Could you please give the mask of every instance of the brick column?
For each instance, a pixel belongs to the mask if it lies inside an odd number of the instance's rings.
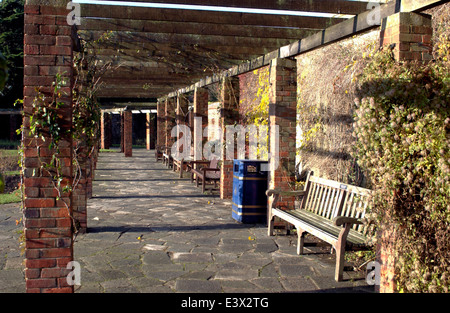
[[[429,15],[413,13],[398,13],[385,18],[382,22],[382,26],[380,34],[380,41],[381,45],[388,45],[395,44],[394,55],[397,61],[406,61],[410,60],[427,61],[432,59],[431,51],[432,27],[431,16]]]
[[[176,123],[176,111],[175,113],[176,105],[176,99],[166,99],[165,104],[165,146],[171,148],[173,144],[175,141],[175,137],[171,136],[172,129],[175,127]]]
[[[124,120],[123,124],[124,134],[124,145],[123,143],[125,157],[132,157],[132,112],[128,110],[123,112]]]
[[[382,25],[380,33],[380,45],[395,45],[394,54],[396,61],[409,61],[413,60],[422,61],[428,61],[432,59],[431,50],[432,24],[430,15],[413,13],[397,13],[386,18],[382,21]],[[378,233],[377,261],[380,263],[380,282],[379,291],[383,293],[389,293],[396,292],[395,271],[396,260],[394,253],[397,235],[394,224],[389,223],[389,219],[386,219],[380,229]]]
[[[111,140],[111,115],[108,113],[102,112],[101,115],[101,126],[100,124],[101,132],[101,148],[104,149],[108,149],[110,148]]]
[[[158,102],[157,105],[157,113],[156,122],[157,132],[156,145],[159,147],[164,146],[166,141],[165,136],[166,132],[165,131],[165,102]]]
[[[269,158],[270,170],[268,174],[268,184],[269,189],[292,190],[295,179],[296,132],[297,76],[297,67],[295,61],[288,59],[274,59],[271,63],[270,75],[269,80],[270,85],[269,104]],[[294,197],[286,197],[282,197],[278,202],[282,208],[289,209],[294,209]]]
[[[176,125],[186,125],[185,117],[188,111],[188,99],[183,95],[178,95],[177,99],[176,100]],[[181,133],[181,129],[177,128],[177,135],[176,140],[178,140],[179,142],[178,151],[178,152],[182,152],[186,153],[186,149],[188,149],[188,155],[190,152],[190,146],[190,142],[187,143],[189,147],[185,147],[179,140],[185,135],[187,135],[182,132]]]
[[[194,107],[193,111],[194,117],[193,137],[194,153],[194,160],[203,160],[203,148],[204,144],[207,140],[207,137],[203,137],[203,133],[204,129],[208,126],[208,103],[209,93],[207,89],[203,88],[196,88],[194,92]]]
[[[146,149],[149,150],[151,149],[151,140],[153,139],[152,132],[152,118],[151,113],[146,113]]]
[[[27,0],[24,9],[24,116],[23,120],[24,170],[24,193],[25,199],[23,204],[25,247],[25,276],[27,292],[73,292],[73,286],[68,286],[66,278],[70,270],[65,269],[67,265],[73,258],[72,208],[71,194],[62,194],[59,199],[57,190],[53,186],[51,176],[46,169],[41,169],[41,162],[50,162],[50,157],[54,152],[49,149],[49,140],[43,140],[30,137],[29,131],[30,123],[30,116],[34,111],[33,104],[37,87],[50,99],[56,74],[60,73],[67,83],[63,90],[64,95],[56,100],[64,105],[59,109],[59,125],[63,131],[70,131],[72,122],[72,90],[71,85],[73,81],[72,56],[72,27],[66,24],[67,8],[67,1],[52,1],[48,4],[35,0]],[[69,133],[59,141],[60,157],[63,177],[62,185],[71,184],[72,178],[72,140]],[[69,209],[63,204],[68,203]]]
[[[226,138],[226,125],[234,125],[239,119],[239,77],[226,78],[221,84],[221,106],[222,104],[220,119],[220,125],[222,133],[222,139],[224,143],[228,140],[232,140],[235,145],[234,138]],[[226,159],[226,147],[222,144],[221,170],[220,193],[221,199],[231,199],[233,192],[233,159]],[[234,152],[236,158],[237,148],[235,146]]]
[[[120,152],[123,153],[124,151],[124,112],[120,112]]]
[[[150,113],[150,149],[155,149],[156,141],[156,114],[152,113],[151,115]]]

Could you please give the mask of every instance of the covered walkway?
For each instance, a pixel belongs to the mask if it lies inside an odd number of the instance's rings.
[[[93,198],[88,201],[88,233],[77,236],[74,243],[74,260],[81,264],[81,287],[75,287],[76,292],[256,292],[260,293],[318,291],[330,291],[335,288],[340,291],[372,291],[368,287],[362,273],[347,271],[344,283],[334,282],[334,256],[328,255],[329,248],[322,245],[306,246],[310,253],[301,257],[296,255],[296,236],[268,237],[265,225],[239,224],[231,216],[231,202],[219,199],[217,195],[204,194],[186,179],[179,179],[178,175],[155,161],[153,151],[135,150],[133,158],[126,158],[120,153],[100,153],[94,184]]]

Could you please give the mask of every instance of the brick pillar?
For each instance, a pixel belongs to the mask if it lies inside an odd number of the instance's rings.
[[[382,22],[382,26],[380,34],[380,41],[381,45],[388,45],[395,44],[394,55],[397,61],[406,61],[410,60],[427,61],[432,60],[431,48],[432,30],[431,15],[412,13],[398,13],[385,18]]]
[[[397,13],[386,18],[382,21],[382,25],[380,33],[380,45],[396,45],[393,51],[396,61],[409,61],[413,60],[422,61],[428,61],[432,59],[431,48],[432,28],[431,15],[412,13]],[[391,293],[396,291],[395,274],[396,259],[394,255],[395,244],[397,235],[395,229],[395,225],[389,223],[390,219],[386,219],[378,232],[378,241],[377,254],[380,265],[380,282],[379,291],[383,293]]]
[[[165,131],[165,102],[158,102],[157,105],[157,113],[156,122],[157,132],[156,145],[159,147],[164,146],[166,141],[165,136],[166,132]]]
[[[222,139],[224,143],[229,140],[233,140],[234,145],[234,138],[226,138],[226,125],[234,125],[239,119],[239,77],[231,77],[223,80],[221,84],[221,106],[222,104],[220,119],[220,125],[222,133]],[[233,192],[233,159],[226,159],[226,147],[222,144],[221,170],[220,193],[221,199],[231,199]],[[237,148],[235,146],[234,152],[236,158]]]
[[[110,148],[111,140],[111,115],[108,113],[102,112],[101,115],[101,126],[100,124],[101,132],[101,148],[104,149],[108,149]]]
[[[150,149],[155,149],[156,141],[156,114],[150,114]]]
[[[151,127],[151,122],[152,118],[150,113],[146,113],[146,149],[149,150],[151,149]]]
[[[194,160],[202,160],[203,151],[202,151],[204,144],[207,140],[207,137],[203,137],[203,133],[204,129],[208,126],[208,103],[209,93],[207,89],[203,88],[196,88],[194,92],[194,107],[193,111],[194,117],[193,137],[194,153]]]
[[[124,145],[123,143],[124,149],[125,157],[132,157],[132,112],[127,110],[128,111],[124,111],[124,120],[123,124],[124,134]]]
[[[274,59],[271,63],[270,75],[269,80],[270,85],[269,104],[269,158],[270,170],[268,174],[268,185],[269,189],[292,190],[295,179],[296,132],[297,76],[297,67],[295,61],[288,59]],[[294,197],[286,197],[282,197],[278,202],[282,208],[289,209],[294,209]]]
[[[120,152],[123,153],[124,151],[124,112],[120,112]]]
[[[49,140],[43,141],[29,136],[30,116],[34,111],[33,104],[37,87],[50,98],[56,73],[60,73],[67,83],[63,89],[63,94],[57,101],[64,104],[59,109],[59,125],[63,131],[70,131],[72,122],[72,87],[73,80],[72,57],[72,28],[65,22],[68,11],[66,7],[67,1],[52,1],[48,4],[35,0],[27,0],[24,7],[24,103],[23,134],[24,156],[24,191],[25,199],[23,204],[25,247],[25,276],[27,292],[73,292],[73,286],[68,286],[66,278],[70,270],[66,269],[67,264],[73,260],[72,203],[72,195],[65,193],[59,199],[57,190],[53,187],[52,178],[46,169],[41,168],[41,162],[49,162],[49,158],[54,152],[49,149]],[[62,185],[71,184],[72,178],[72,141],[70,133],[59,140],[60,157],[63,177]]]
[[[176,101],[176,125],[187,125],[185,118],[186,118],[186,114],[188,113],[188,99],[183,95],[178,95]],[[186,149],[188,149],[188,154],[190,154],[190,144],[189,142],[189,147],[185,147],[179,140],[184,136],[187,135],[182,133],[180,128],[177,128],[177,136],[175,139],[179,141],[178,152],[182,152],[186,153]]]
[[[172,137],[171,133],[176,124],[176,118],[175,114],[176,104],[176,100],[174,99],[166,99],[165,104],[165,146],[171,148],[173,144],[175,141],[175,137]]]

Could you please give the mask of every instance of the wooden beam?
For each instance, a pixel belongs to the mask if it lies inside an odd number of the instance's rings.
[[[233,25],[206,23],[184,22],[172,22],[141,20],[109,19],[82,18],[79,30],[123,31],[155,33],[207,35],[233,36],[248,37],[271,38],[300,39],[308,36],[319,29],[308,27],[303,28],[293,27],[289,28],[283,27],[254,26],[250,25],[243,27],[240,25]]]
[[[304,16],[292,16],[242,13],[216,12],[207,12],[195,10],[162,9],[144,8],[117,6],[104,6],[88,4],[81,4],[81,16],[87,18],[103,18],[133,20],[144,20],[173,22],[196,23],[201,23],[231,25],[249,26],[253,25],[258,26],[271,26],[322,29],[344,20],[340,18],[328,18]]]
[[[206,35],[180,34],[175,33],[171,34],[163,33],[148,33],[126,32],[114,32],[105,43],[128,43],[171,44],[175,46],[190,45],[197,45],[201,46],[206,45],[212,46],[216,45],[233,46],[276,46],[278,47],[294,41],[292,39],[274,38],[253,38],[237,36]],[[80,31],[79,34],[84,40],[94,41],[104,36],[105,32],[99,31]]]
[[[119,55],[135,57],[138,59],[148,58],[154,56],[161,56],[173,54],[194,54],[200,57],[202,56],[211,58],[215,55],[222,58],[226,58],[228,54],[230,59],[249,59],[249,55],[254,55],[259,56],[269,52],[275,48],[272,46],[257,47],[259,46],[243,46],[201,45],[186,45],[183,47],[171,46],[167,44],[149,44],[138,46],[131,43],[121,43],[116,45],[112,44],[105,46],[100,46],[87,51],[93,55],[102,56],[117,56]]]
[[[256,1],[252,0],[183,0],[152,0],[153,3],[166,3],[188,5],[215,6],[239,8],[265,9],[272,10],[287,10],[294,11],[317,12],[333,13],[338,14],[357,14],[366,10],[368,2],[340,0],[286,0],[282,1],[264,0],[260,0]],[[145,0],[124,0],[130,2],[149,2]]]
[[[447,2],[449,1],[431,0],[402,0],[401,3],[401,12],[420,12],[430,7]]]

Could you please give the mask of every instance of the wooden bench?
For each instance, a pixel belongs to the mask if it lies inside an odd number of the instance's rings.
[[[165,150],[164,148],[162,156],[163,164],[164,164],[168,167],[171,167],[173,164],[173,159],[171,155],[171,148],[169,147],[165,147]]]
[[[347,244],[355,246],[364,246],[366,241],[366,235],[370,227],[366,222],[364,218],[366,210],[370,202],[371,196],[371,190],[313,176],[311,172],[307,178],[303,191],[290,191],[282,192],[271,189],[266,191],[267,196],[273,197],[273,201],[268,211],[268,233],[271,237],[274,232],[273,224],[275,216],[294,225],[297,230],[298,235],[297,254],[303,254],[304,238],[305,233],[309,233],[331,244],[336,253],[335,281],[342,281],[345,249]],[[299,208],[292,210],[282,210],[276,207],[279,196],[302,196]]]
[[[163,151],[165,151],[165,146],[156,146],[155,149],[155,158],[157,163],[159,160],[163,161]]]
[[[191,174],[191,182],[193,182],[195,175],[196,184],[197,188],[199,185],[199,181],[202,180],[202,192],[204,193],[206,189],[206,183],[212,183],[217,189],[217,183],[220,182],[220,168],[218,168],[218,161],[215,157],[210,161],[193,161],[189,162],[189,166]],[[197,168],[194,166],[197,165]]]
[[[179,177],[182,178],[183,178],[183,174],[186,170],[186,172],[190,171],[190,167],[191,169],[190,165],[189,167],[190,161],[191,163],[194,158],[193,152],[193,148],[192,147],[190,152],[191,152],[189,157],[185,158],[175,158],[177,157],[173,156],[173,171],[179,171]]]

